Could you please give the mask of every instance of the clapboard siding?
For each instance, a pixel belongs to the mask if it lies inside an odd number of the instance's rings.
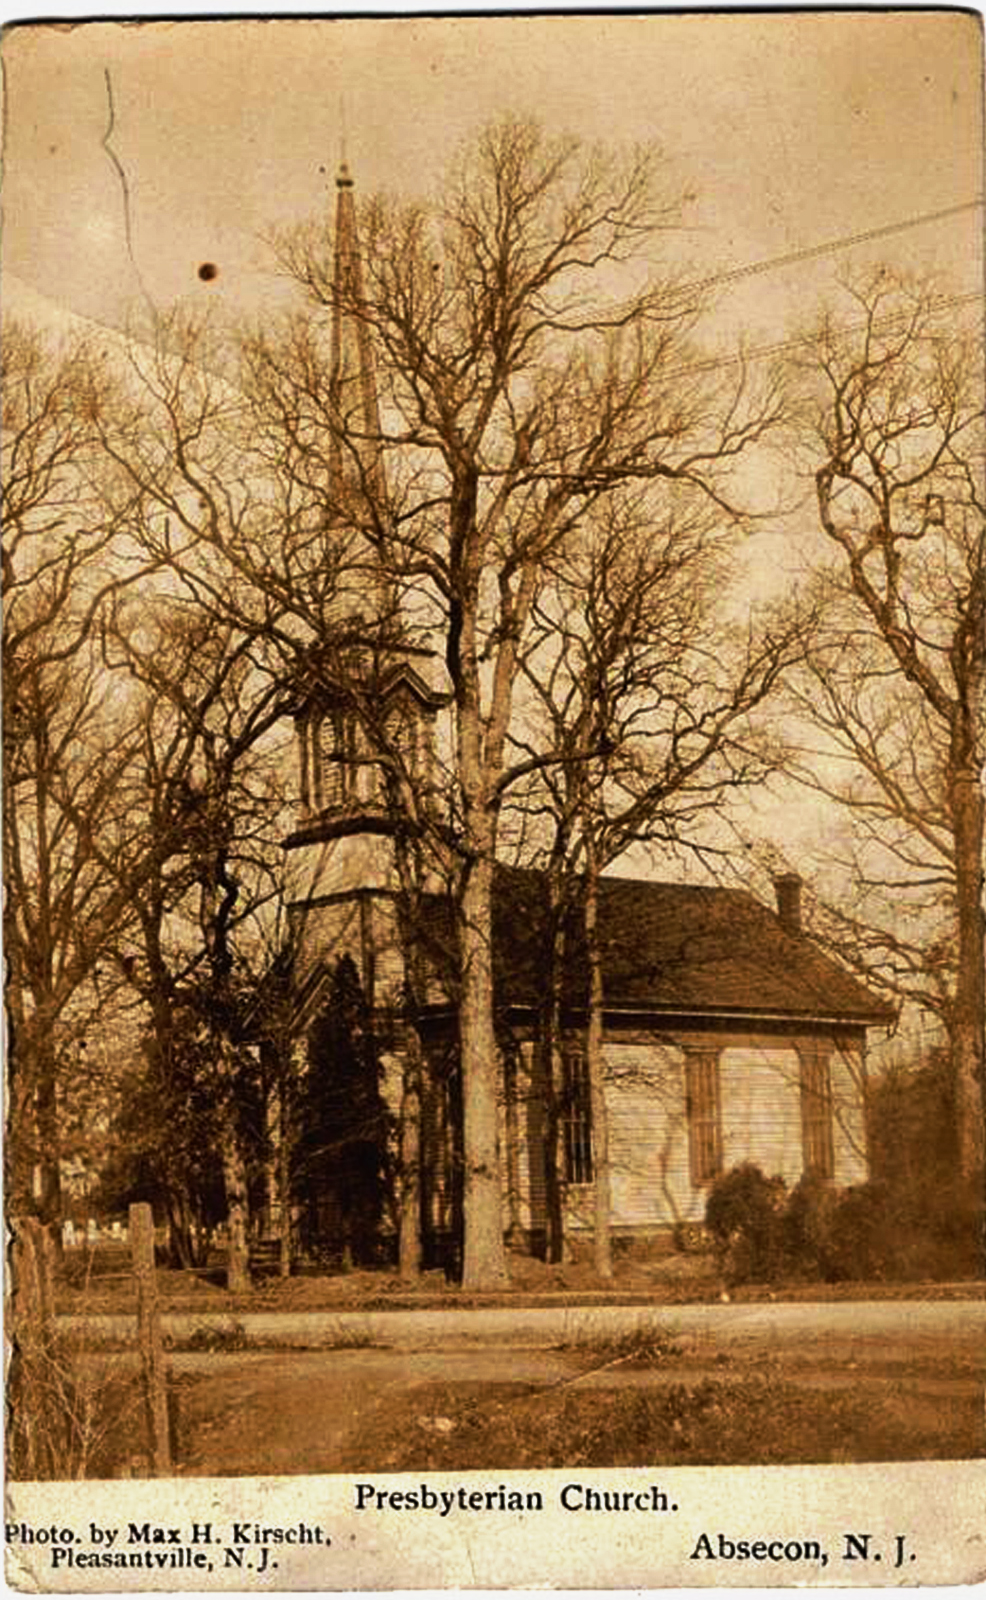
[[[702,1219],[708,1188],[691,1183],[685,1089],[685,1052],[679,1045],[653,1035],[646,1039],[608,1041],[605,1050],[611,1162],[612,1222],[615,1228],[649,1228]],[[790,1187],[797,1182],[803,1169],[799,1048],[818,1048],[818,1039],[766,1040],[739,1035],[740,1042],[697,1034],[686,1042],[713,1048],[719,1055],[723,1157],[724,1170],[749,1160],[769,1175],[779,1174]],[[505,1199],[505,1221],[535,1230],[545,1227],[543,1091],[534,1074],[531,1045],[522,1046],[515,1082],[517,1147],[508,1165],[516,1191]],[[830,1059],[834,1121],[835,1182],[844,1185],[866,1180],[861,1054],[855,1047],[833,1047]],[[566,1199],[566,1224],[572,1231],[592,1226],[592,1190],[570,1187]]]
[[[725,1171],[745,1161],[754,1162],[766,1175],[780,1174],[789,1184],[796,1182],[802,1171],[802,1148],[800,1062],[795,1048],[724,1048],[720,1058],[723,1140],[723,1162]]]
[[[700,1218],[704,1210],[704,1191],[692,1189],[690,1182],[683,1051],[669,1042],[654,1041],[648,1044],[613,1042],[605,1049],[612,1170],[612,1218],[614,1226],[644,1227]]]

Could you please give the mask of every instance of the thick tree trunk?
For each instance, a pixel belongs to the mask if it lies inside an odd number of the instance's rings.
[[[984,1045],[984,921],[982,899],[984,824],[984,800],[974,769],[956,773],[949,789],[954,838],[958,931],[958,965],[951,1038],[958,1163],[960,1173],[971,1180],[981,1176],[984,1169],[984,1098],[983,1067]]]
[[[292,1208],[291,1178],[292,1174],[292,1146],[291,1131],[292,1127],[289,1074],[282,1059],[280,1083],[278,1093],[277,1154],[276,1152],[278,1192],[280,1214],[278,1270],[280,1278],[289,1278],[293,1263]]]
[[[281,1045],[267,1043],[262,1048],[265,1082],[265,1162],[266,1214],[264,1220],[264,1237],[277,1243],[278,1276],[289,1277],[292,1263],[290,1213],[290,1184],[291,1162],[289,1109],[287,1097],[289,1092],[286,1053]]]
[[[265,1087],[263,1168],[264,1176],[264,1211],[262,1227],[264,1237],[270,1239],[279,1235],[280,1221],[282,1210],[279,1179],[280,1173],[279,1155],[280,1099],[278,1087]]]
[[[37,1214],[45,1227],[60,1222],[62,1208],[60,1162],[59,1114],[55,1056],[51,1025],[45,1023],[37,1033],[34,1056],[35,1082],[35,1110],[37,1133],[37,1163],[38,1179],[36,1199]]]
[[[7,1020],[7,1134],[4,1149],[5,1197],[8,1216],[29,1217],[33,1208],[33,1177],[37,1136],[33,1087],[34,1079],[31,1028],[26,1011],[23,986],[16,962],[8,955],[8,975],[5,993]],[[12,919],[5,904],[4,926],[8,953],[15,949],[15,940],[9,929]]]
[[[399,1271],[402,1278],[415,1278],[420,1274],[422,1263],[421,1173],[422,1057],[420,1038],[416,1026],[409,1021],[406,1025],[400,1120],[399,1256]]]
[[[222,1135],[222,1159],[227,1211],[227,1255],[226,1286],[232,1293],[246,1292],[250,1287],[248,1235],[248,1193],[245,1166],[231,1111],[225,1114]]]
[[[461,999],[458,1013],[463,1106],[464,1162],[464,1208],[463,1287],[471,1289],[498,1288],[507,1281],[503,1234],[501,1178],[498,1144],[498,1103],[499,1065],[493,1015],[492,934],[492,890],[493,866],[492,847],[469,864],[460,902]]]
[[[426,1112],[426,1075],[429,1069],[422,1045],[419,1027],[419,997],[426,991],[426,966],[420,945],[422,888],[425,879],[420,853],[410,832],[399,827],[395,835],[395,863],[401,890],[398,906],[398,927],[404,972],[404,1050],[399,1127],[398,1242],[400,1277],[412,1279],[420,1275],[423,1263],[425,1167],[427,1156],[424,1124]]]
[[[33,1099],[21,1061],[11,1061],[8,1120],[4,1167],[6,1206],[9,1214],[27,1217],[32,1213],[34,1203],[33,1188],[36,1142],[36,1128]]]
[[[584,916],[589,982],[586,1040],[586,1058],[591,1100],[593,1173],[594,1189],[594,1266],[599,1276],[609,1280],[613,1274],[611,1232],[611,1182],[607,1107],[605,1098],[603,1044],[603,985],[602,960],[598,934],[598,887],[599,873],[588,827],[586,833],[586,876]]]
[[[545,1209],[545,1258],[550,1263],[560,1263],[565,1255],[564,1221],[559,1161],[560,1128],[557,1057],[560,1034],[561,1002],[565,947],[561,892],[556,880],[549,877],[550,915],[550,938],[536,1045],[538,1072],[544,1105],[543,1146]]]
[[[168,1251],[170,1264],[180,1269],[190,1269],[199,1264],[193,1231],[191,1211],[187,1196],[183,1191],[170,1188],[164,1199],[167,1211],[169,1242]]]
[[[483,565],[482,546],[476,519],[479,472],[475,459],[457,466],[450,515],[454,602],[445,652],[456,704],[456,766],[463,807],[464,875],[458,906],[458,936],[460,972],[459,1024],[464,1146],[464,1207],[463,1285],[471,1288],[498,1287],[507,1281],[498,1139],[498,1100],[500,1071],[495,1030],[492,958],[492,894],[503,759],[517,665],[517,646],[533,600],[538,566],[528,558],[519,564],[512,581],[501,571],[499,637],[493,653],[488,714],[482,715],[482,663],[490,659],[489,638],[481,648],[479,633]]]

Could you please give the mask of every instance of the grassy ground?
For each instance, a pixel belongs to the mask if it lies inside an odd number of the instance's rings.
[[[637,1351],[604,1346],[535,1353],[487,1349],[468,1354],[367,1351],[340,1355],[244,1356],[206,1367],[187,1358],[177,1373],[176,1406],[179,1471],[185,1475],[466,1470],[731,1464],[835,1463],[978,1457],[986,1454],[982,1401],[984,1358],[951,1358],[907,1346],[857,1362],[817,1342],[812,1352],[702,1350],[657,1339]]]
[[[986,1455],[986,1431],[982,1403],[986,1359],[924,1351],[907,1338],[896,1348],[849,1360],[833,1341],[779,1351],[765,1347],[736,1351],[671,1339],[661,1333],[635,1334],[569,1352],[573,1373],[550,1385],[434,1383],[407,1390],[357,1425],[345,1442],[341,1463],[348,1468],[400,1471],[673,1465],[829,1463],[970,1457]]]
[[[348,1470],[401,1471],[697,1465],[815,1464],[973,1457],[984,1455],[981,1397],[970,1393],[946,1406],[926,1401],[919,1409],[906,1386],[895,1395],[855,1390],[820,1393],[753,1371],[740,1377],[707,1377],[651,1389],[577,1390],[532,1394],[505,1384],[494,1391],[478,1386],[473,1393],[438,1384],[410,1395],[347,1442],[340,1465]]]
[[[936,1376],[907,1363],[886,1374],[840,1373],[817,1362],[810,1370],[793,1371],[781,1361],[744,1355],[706,1367],[672,1363],[658,1376],[644,1372],[588,1371],[585,1351],[571,1357],[576,1373],[564,1378],[485,1381],[383,1376],[373,1368],[362,1372],[325,1353],[212,1357],[212,1370],[172,1372],[173,1475],[206,1477],[644,1466],[851,1463],[986,1457],[981,1372]],[[137,1375],[117,1370],[105,1378],[86,1438],[79,1435],[43,1477],[144,1477],[148,1471],[147,1445]],[[7,1476],[21,1476],[12,1452]]]

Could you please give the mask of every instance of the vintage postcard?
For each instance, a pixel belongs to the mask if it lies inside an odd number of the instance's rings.
[[[3,35],[3,764],[7,1270],[6,1580],[28,1592],[944,1585],[986,1577],[986,1273],[983,1246],[983,871],[986,666],[982,38],[972,13],[891,10],[32,23]]]

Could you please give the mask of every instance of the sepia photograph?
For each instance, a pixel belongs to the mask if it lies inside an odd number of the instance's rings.
[[[17,24],[4,30],[2,418],[7,1580],[33,1590],[945,1583],[986,1576],[986,1250],[984,1246],[984,814],[986,642],[982,31],[971,11],[860,11],[200,19]]]

